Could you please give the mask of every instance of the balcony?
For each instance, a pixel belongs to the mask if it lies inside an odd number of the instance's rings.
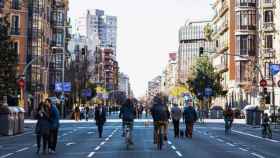
[[[273,0],[263,0],[263,8],[273,8],[274,6],[275,1]]]
[[[264,58],[273,58],[275,55],[275,49],[271,48],[263,48],[262,54]]]
[[[13,35],[20,35],[20,29],[18,28],[11,28],[10,34]]]
[[[272,22],[264,22],[263,27],[262,25],[262,30],[268,32],[276,31],[275,30],[275,24]]]
[[[227,1],[224,1],[222,4],[222,6],[219,10],[219,15],[221,18],[224,14],[224,12],[225,14],[227,10],[228,12],[229,6]]]
[[[223,21],[223,23],[218,29],[220,35],[221,35],[228,30],[229,26],[228,27],[228,22],[226,19],[224,23]]]

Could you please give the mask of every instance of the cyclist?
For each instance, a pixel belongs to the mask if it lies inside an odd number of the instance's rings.
[[[133,126],[133,122],[136,116],[136,111],[133,103],[131,99],[127,99],[123,105],[122,106],[120,110],[119,117],[120,118],[122,119],[123,132],[123,136],[125,136],[125,127],[126,125],[129,126],[129,127],[132,133]],[[128,140],[131,141],[128,143],[133,144],[132,138]]]
[[[262,128],[263,137],[267,136],[268,135],[270,139],[272,134],[272,133],[269,122],[270,120],[267,113],[266,112],[263,116],[262,120],[262,124],[263,130]]]
[[[227,106],[225,111],[224,112],[225,129],[225,133],[226,132],[231,129],[234,117],[233,110],[228,106]]]
[[[152,117],[154,122],[154,143],[156,143],[156,134],[159,129],[160,129],[160,125],[158,124],[162,123],[163,125],[164,130],[163,131],[164,140],[167,141],[167,131],[168,121],[170,117],[170,113],[166,104],[165,105],[164,96],[161,94],[157,94],[153,99],[153,104],[150,110],[151,112]]]

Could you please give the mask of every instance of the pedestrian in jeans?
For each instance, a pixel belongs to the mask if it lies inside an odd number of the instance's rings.
[[[47,149],[48,142],[48,138],[50,133],[49,115],[49,111],[48,109],[43,102],[41,102],[37,110],[36,116],[37,122],[35,132],[36,132],[37,140],[37,152],[35,153],[39,154],[41,145],[41,139],[43,139],[43,154],[45,154],[47,153],[46,149]]]
[[[175,138],[178,138],[179,137],[179,133],[180,129],[179,131],[180,128],[179,128],[181,116],[182,116],[182,112],[180,108],[179,109],[178,104],[173,104],[173,106],[171,110],[171,115],[173,123],[174,129],[174,134]]]
[[[195,109],[193,108],[192,103],[193,102],[189,102],[188,106],[185,106],[183,114],[183,117],[185,121],[186,127],[186,132],[185,130],[186,137],[192,138],[193,128],[194,123],[197,121],[197,114]]]
[[[95,110],[95,118],[96,124],[98,128],[99,138],[102,138],[103,128],[104,125],[106,121],[106,108],[104,107],[100,104],[99,103]]]
[[[56,151],[57,139],[58,135],[59,123],[60,115],[59,117],[59,112],[57,108],[54,104],[52,104],[50,99],[46,99],[46,101],[45,102],[48,107],[50,111],[50,128],[49,145],[49,152],[51,153],[55,153]]]

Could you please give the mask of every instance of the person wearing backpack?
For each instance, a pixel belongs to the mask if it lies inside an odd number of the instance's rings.
[[[122,136],[124,136],[125,130],[125,125],[128,124],[132,127],[129,128],[133,129],[133,124],[134,120],[136,117],[136,110],[133,103],[131,99],[127,99],[120,109],[119,118],[123,119],[122,120],[123,133]],[[131,144],[133,144],[132,141]]]
[[[185,122],[186,126],[186,132],[185,130],[186,137],[192,138],[193,128],[194,123],[197,121],[197,114],[195,109],[193,108],[192,103],[193,102],[189,102],[188,104],[189,105],[184,107],[183,118]]]

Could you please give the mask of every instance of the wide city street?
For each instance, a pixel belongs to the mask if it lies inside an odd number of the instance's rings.
[[[98,138],[97,129],[93,120],[76,122],[71,120],[62,120],[59,134],[59,138],[57,152],[53,154],[44,155],[40,153],[38,156],[36,153],[36,142],[35,135],[33,131],[35,121],[31,120],[26,120],[26,130],[28,131],[21,135],[9,137],[0,137],[0,158],[19,158],[28,157],[73,158],[84,158],[88,157],[99,158],[172,158],[180,157],[205,158],[265,158],[279,158],[280,153],[279,149],[280,145],[280,132],[275,131],[272,139],[265,139],[260,136],[260,128],[253,128],[237,121],[233,128],[231,135],[224,136],[224,125],[222,120],[206,120],[206,124],[197,123],[195,126],[193,139],[181,138],[174,138],[172,124],[169,125],[168,140],[161,151],[157,150],[156,145],[153,144],[153,126],[150,119],[145,119],[135,120],[133,135],[134,143],[134,147],[127,151],[121,129],[121,121],[117,119],[109,119],[104,128],[103,138]],[[183,124],[181,124],[181,129],[184,129]]]

